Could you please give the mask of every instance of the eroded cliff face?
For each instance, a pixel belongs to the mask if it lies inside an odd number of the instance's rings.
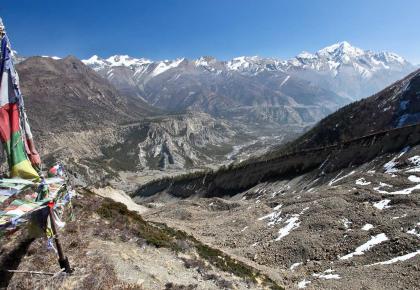
[[[230,144],[238,133],[226,122],[213,119],[209,115],[202,113],[188,113],[184,115],[149,118],[137,124],[128,125],[124,127],[123,142],[119,142],[111,146],[103,146],[102,151],[106,157],[106,161],[114,165],[116,169],[133,171],[151,169],[183,169],[195,167],[201,167],[219,162],[224,159],[226,154],[232,150],[232,146]]]
[[[63,162],[75,178],[76,182],[85,185],[112,179],[118,179],[121,172],[143,173],[150,170],[173,171],[182,172],[189,169],[206,168],[225,162],[233,149],[233,145],[250,138],[239,129],[232,127],[229,123],[217,120],[204,113],[187,113],[182,115],[146,118],[130,124],[120,125],[98,126],[91,129],[75,131],[47,132],[37,136],[37,143],[44,162],[48,166],[57,161]]]

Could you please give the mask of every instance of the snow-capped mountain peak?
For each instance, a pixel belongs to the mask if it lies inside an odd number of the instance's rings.
[[[218,61],[213,57],[209,56],[203,56],[198,59],[194,61],[195,66],[209,67],[211,65]]]
[[[129,67],[135,65],[133,66],[148,64],[152,63],[153,62],[147,59],[143,58],[138,59],[131,57],[127,55],[115,55],[106,59],[107,62],[112,66],[122,66]]]
[[[102,59],[102,58],[96,55],[94,55],[88,59],[84,60],[82,60],[83,63],[95,69],[96,70],[103,69],[109,67],[117,67],[121,66],[126,67],[130,67],[135,66],[133,67],[141,66],[143,65],[152,63],[153,62],[147,59],[143,58],[138,59],[131,57],[127,55],[117,55],[111,56],[106,59]]]
[[[305,51],[302,52],[296,56],[296,58],[303,59],[312,59],[316,57],[315,55]]]
[[[343,41],[338,43],[331,45],[321,49],[314,54],[304,52],[288,61],[288,68],[297,69],[309,69],[317,71],[321,71],[335,77],[340,74],[341,70],[346,67],[346,74],[350,74],[349,70],[353,70],[356,74],[363,78],[371,78],[374,74],[382,69],[400,70],[403,67],[408,67],[412,66],[402,57],[392,52],[374,52],[369,50],[365,50],[352,46],[348,41]]]
[[[227,62],[227,67],[229,70],[233,70],[235,71],[239,70],[243,70],[251,67],[252,65],[261,60],[258,56],[242,56],[234,58],[233,59]]]
[[[158,62],[157,66],[154,69],[150,75],[152,77],[156,76],[163,73],[168,70],[174,68],[178,67],[178,66],[187,59],[184,58],[180,58],[173,61],[171,61],[167,60]]]
[[[347,56],[351,58],[353,57],[357,57],[362,55],[366,52],[365,51],[359,48],[352,46],[349,42],[345,41],[341,41],[343,42],[340,42],[324,48],[318,51],[317,55],[325,57],[340,57]]]
[[[94,55],[88,59],[82,60],[83,63],[89,66],[90,65],[102,64],[103,62],[103,61],[99,56],[95,55]]]

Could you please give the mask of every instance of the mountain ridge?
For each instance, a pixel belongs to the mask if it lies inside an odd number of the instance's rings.
[[[199,110],[217,117],[240,118],[244,121],[249,119],[253,122],[283,125],[297,125],[304,126],[311,125],[345,104],[376,92],[413,71],[415,67],[397,54],[388,52],[374,52],[351,46],[348,42],[341,42],[322,49],[313,54],[309,53],[302,53],[291,59],[284,60],[254,56],[240,56],[227,61],[220,61],[210,56],[204,56],[194,60],[179,58],[174,60],[154,61],[142,58],[138,59],[125,55],[117,55],[104,59],[94,56],[82,62],[92,68],[126,94],[140,98],[152,105],[170,111]]]
[[[370,50],[363,50],[353,46],[346,41],[343,41],[323,48],[314,53],[303,52],[287,60],[283,60],[273,57],[245,56],[236,57],[230,60],[220,61],[213,57],[202,57],[190,61],[198,67],[204,68],[213,72],[219,73],[224,69],[230,71],[240,71],[244,73],[258,73],[264,71],[280,71],[286,73],[295,70],[309,69],[325,73],[327,72],[335,76],[339,73],[342,66],[348,65],[352,65],[357,73],[363,78],[371,78],[380,70],[393,70],[408,73],[409,68],[414,70],[415,66],[396,53],[384,51],[375,52]],[[150,66],[156,63],[157,69],[161,74],[163,68],[168,69],[176,67],[187,58],[179,58],[174,60],[154,61],[143,58],[134,58],[127,55],[116,55],[103,59],[96,55],[88,59],[82,61],[96,70],[120,66],[128,67],[134,69],[139,72],[139,67]],[[362,97],[357,95],[354,99]]]

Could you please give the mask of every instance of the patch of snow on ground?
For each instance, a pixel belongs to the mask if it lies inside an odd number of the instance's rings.
[[[275,240],[275,241],[279,241],[280,240],[284,237],[288,235],[292,230],[298,228],[300,225],[299,217],[306,211],[310,208],[309,207],[305,207],[299,214],[295,214],[293,215],[288,219],[284,222],[285,226],[283,228],[279,229],[279,235]]]
[[[388,192],[387,194],[392,195],[407,195],[411,193],[415,190],[420,190],[420,184],[418,184],[413,187],[408,188],[392,192]]]
[[[388,162],[384,165],[385,173],[394,173],[399,171],[394,167],[397,165],[397,161],[396,163],[395,160],[397,158],[394,158]]]
[[[292,271],[299,266],[302,265],[302,262],[299,262],[292,264],[290,268],[291,272]]]
[[[418,177],[414,175],[411,175],[408,177],[409,181],[410,181],[414,183],[420,183],[420,177]]]
[[[309,207],[305,207],[300,213],[299,215],[301,215],[306,211],[310,208]]]
[[[367,242],[358,247],[357,247],[355,251],[351,253],[341,257],[340,259],[343,260],[349,259],[356,255],[363,255],[365,251],[366,251],[372,248],[372,247],[381,243],[388,240],[388,237],[383,233],[382,233],[375,236],[371,237],[371,239]]]
[[[401,216],[392,217],[393,221],[395,219],[403,218],[407,216],[407,214],[404,214]]]
[[[364,178],[361,178],[357,179],[355,183],[358,185],[362,185],[362,186],[371,184],[371,182],[367,182]]]
[[[272,209],[275,211],[278,211],[282,206],[282,204],[280,204],[278,205]]]
[[[373,206],[380,210],[382,210],[386,208],[387,208],[391,207],[387,205],[392,201],[388,199],[383,199],[385,200],[382,200],[373,204]]]
[[[420,226],[420,223],[417,223],[416,227],[414,227],[413,229],[407,231],[408,234],[411,234],[417,236],[419,239],[420,237],[420,232],[417,232],[416,228],[418,226]]]
[[[306,288],[307,285],[311,283],[311,281],[305,279],[301,281],[298,283],[298,288],[301,289]]]
[[[300,226],[300,222],[298,217],[296,216],[290,218],[285,221],[286,226],[285,226],[279,230],[279,236],[274,240],[278,241],[289,234],[292,230],[297,228]]]
[[[416,172],[420,172],[420,156],[417,155],[407,159],[414,166],[407,170],[407,172],[415,173]]]
[[[343,218],[342,220],[343,224],[346,229],[349,229],[350,225],[351,224],[353,223],[346,218]]]
[[[350,173],[341,177],[338,176],[340,176],[342,172],[339,173],[334,179],[329,182],[329,186],[331,186],[337,182],[350,176],[354,174],[355,173],[357,172],[355,171],[351,171]]]
[[[375,227],[371,224],[365,224],[361,229],[365,231],[369,231],[371,229]]]
[[[322,169],[329,159],[329,156],[328,156],[319,167],[318,169]]]
[[[408,146],[404,148],[398,155],[393,158],[388,162],[384,165],[385,173],[394,174],[392,173],[398,172],[398,168],[397,170],[395,167],[398,163],[396,160],[398,159],[407,152],[410,148],[409,146]]]
[[[341,279],[341,277],[337,274],[333,274],[331,273],[335,271],[331,269],[328,269],[322,273],[314,273],[313,276],[316,277],[323,279]]]
[[[415,252],[411,253],[401,256],[396,257],[392,259],[386,261],[375,263],[367,266],[382,265],[387,265],[395,263],[401,261],[405,261],[414,257],[420,254],[420,249]]]
[[[269,226],[272,226],[281,221],[282,219],[281,215],[281,211],[276,211],[276,210],[271,213],[265,216],[258,218],[260,221],[268,219],[270,221],[266,224]]]
[[[374,188],[373,189],[378,192],[380,193],[387,194],[388,194],[388,191],[383,190],[380,188],[384,187],[388,187],[391,188],[394,186],[381,182],[380,182],[379,186]]]

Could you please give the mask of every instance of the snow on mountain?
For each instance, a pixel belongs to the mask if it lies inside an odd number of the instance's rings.
[[[237,57],[227,62],[227,68],[231,70],[236,70],[249,68],[251,65],[251,63],[253,63],[259,59],[257,56],[250,57],[242,56],[241,57]]]
[[[347,41],[342,41],[344,42],[337,43],[322,49],[317,52],[317,55],[324,56],[339,56],[339,57],[343,55],[350,57],[355,57],[360,56],[364,54],[364,50],[351,46]]]
[[[61,58],[57,56],[48,56],[44,55],[40,57],[46,58],[50,58],[54,60],[60,60]]]
[[[369,96],[403,77],[409,73],[415,70],[415,67],[402,57],[392,52],[375,52],[358,48],[345,41],[321,49],[313,54],[304,52],[289,60],[283,69],[289,73],[297,75],[318,86],[329,88],[340,95],[348,98],[354,100]]]
[[[373,52],[369,50],[363,50],[353,46],[349,43],[344,41],[321,49],[313,54],[305,51],[299,54],[295,57],[286,61],[274,58],[264,58],[257,56],[243,56],[234,58],[226,62],[217,61],[214,57],[202,57],[191,62],[197,67],[202,67],[214,69],[215,63],[223,64],[225,70],[230,71],[248,72],[279,71],[284,72],[290,70],[303,69],[327,72],[335,77],[345,67],[352,67],[354,71],[362,77],[367,78],[372,77],[374,72],[384,69],[387,70],[400,70],[406,67],[413,67],[410,63],[400,56],[391,52]],[[95,55],[90,58],[82,61],[87,65],[97,70],[105,68],[122,66],[137,68],[154,63],[157,66],[151,74],[155,76],[171,68],[177,67],[185,58],[169,61],[160,61],[154,62],[150,60],[142,58],[133,58],[127,55],[115,55],[105,59],[99,57]]]
[[[242,57],[237,57],[225,63],[225,69],[229,71],[234,71],[244,73],[248,73],[257,74],[266,71],[275,71],[284,72],[284,67],[286,62],[278,59],[272,58],[264,58],[257,56],[253,56],[249,57],[245,56],[240,56]]]
[[[335,76],[340,73],[340,71],[343,67],[347,66],[351,67],[363,77],[368,78],[373,76],[373,72],[383,69],[398,69],[401,67],[410,66],[410,64],[403,58],[392,52],[373,52],[368,50],[366,51],[351,45],[348,42],[345,41],[326,47],[313,54],[305,52],[288,61],[288,69],[295,68],[311,69],[319,71],[328,71]]]
[[[163,61],[159,62],[150,75],[152,76],[150,77],[154,77],[165,72],[166,71],[172,68],[175,68],[179,66],[185,59],[186,58],[182,58],[174,61]]]
[[[95,55],[90,58],[82,61],[85,65],[91,66],[94,70],[98,70],[106,68],[123,66],[124,67],[134,67],[146,65],[153,62],[149,60],[144,58],[139,59],[131,57],[127,55],[115,55],[110,57],[106,59],[103,59],[96,55]]]
[[[369,96],[413,71],[415,67],[399,55],[391,52],[375,52],[354,47],[349,43],[344,41],[323,48],[314,53],[303,52],[288,60],[282,60],[275,58],[264,58],[257,56],[243,56],[234,58],[228,61],[220,61],[212,57],[202,57],[191,61],[184,58],[174,60],[154,61],[142,58],[135,58],[125,55],[115,55],[104,60],[96,55],[82,61],[96,71],[107,71],[104,75],[115,77],[117,72],[112,68],[129,68],[133,73],[135,82],[144,84],[157,76],[174,68],[178,68],[181,63],[186,62],[181,71],[190,72],[195,69],[218,74],[222,72],[257,75],[265,72],[287,74],[308,81],[313,85],[330,90],[350,100],[354,100]]]

